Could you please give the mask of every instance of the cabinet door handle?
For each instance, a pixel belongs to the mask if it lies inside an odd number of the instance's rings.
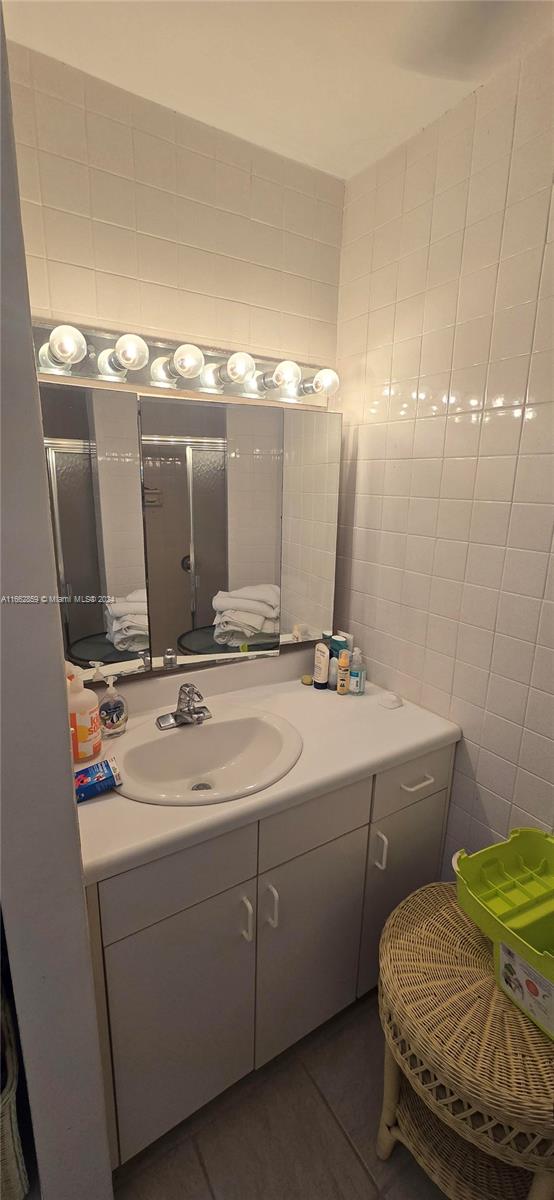
[[[252,903],[247,896],[242,896],[242,902],[245,907],[247,916],[247,922],[246,929],[241,930],[241,936],[248,942],[253,942],[254,924],[254,912]]]
[[[401,789],[409,793],[414,793],[430,785],[434,784],[435,780],[433,776],[429,775],[425,775],[423,779],[419,783],[412,785],[402,784],[400,785]]]
[[[276,888],[272,885],[268,885],[268,890],[271,894],[273,898],[273,915],[267,918],[268,923],[272,928],[277,929],[279,924],[279,894]]]
[[[380,860],[375,859],[374,864],[377,868],[384,871],[387,865],[389,843],[387,837],[380,831],[376,831],[376,837],[381,839],[382,845],[383,846],[381,858]]]

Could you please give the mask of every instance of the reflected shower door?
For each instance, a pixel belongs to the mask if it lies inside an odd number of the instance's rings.
[[[211,625],[214,619],[212,599],[217,590],[226,590],[228,585],[227,540],[227,509],[226,454],[224,450],[193,445],[191,449],[192,471],[192,530],[195,559],[195,609],[191,629]]]
[[[214,614],[211,602],[215,592],[227,586],[226,452],[222,446],[215,448],[199,439],[174,439],[171,447],[163,445],[161,437],[155,447],[153,437],[149,437],[147,446],[143,443],[143,480],[149,604],[153,656],[162,655],[169,646],[176,650],[180,635],[213,623]]]
[[[59,594],[69,598],[61,604],[62,620],[65,628],[68,648],[78,639],[103,632],[103,604],[72,601],[73,596],[98,596],[101,592],[90,446],[87,442],[56,441],[45,439],[50,496],[58,571]]]

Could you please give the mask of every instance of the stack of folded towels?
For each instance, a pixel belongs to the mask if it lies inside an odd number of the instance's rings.
[[[280,592],[279,586],[272,584],[261,584],[249,586],[229,592],[220,591],[213,597],[212,604],[216,614],[214,622],[214,640],[219,644],[237,647],[251,640],[260,641],[279,636]]]
[[[139,651],[147,649],[149,645],[149,631],[146,589],[139,589],[130,593],[127,597],[121,598],[117,597],[114,601],[106,604],[107,636],[118,651]]]

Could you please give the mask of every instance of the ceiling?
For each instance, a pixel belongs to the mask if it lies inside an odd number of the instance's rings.
[[[138,94],[272,150],[346,179],[376,160],[458,102],[476,86],[490,78],[503,63],[552,29],[553,6],[548,0],[249,0],[4,0],[7,37]]]

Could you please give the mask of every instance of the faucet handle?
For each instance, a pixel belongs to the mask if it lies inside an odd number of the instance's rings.
[[[177,711],[190,711],[195,705],[203,703],[203,696],[194,683],[185,683],[180,686],[177,707]]]

